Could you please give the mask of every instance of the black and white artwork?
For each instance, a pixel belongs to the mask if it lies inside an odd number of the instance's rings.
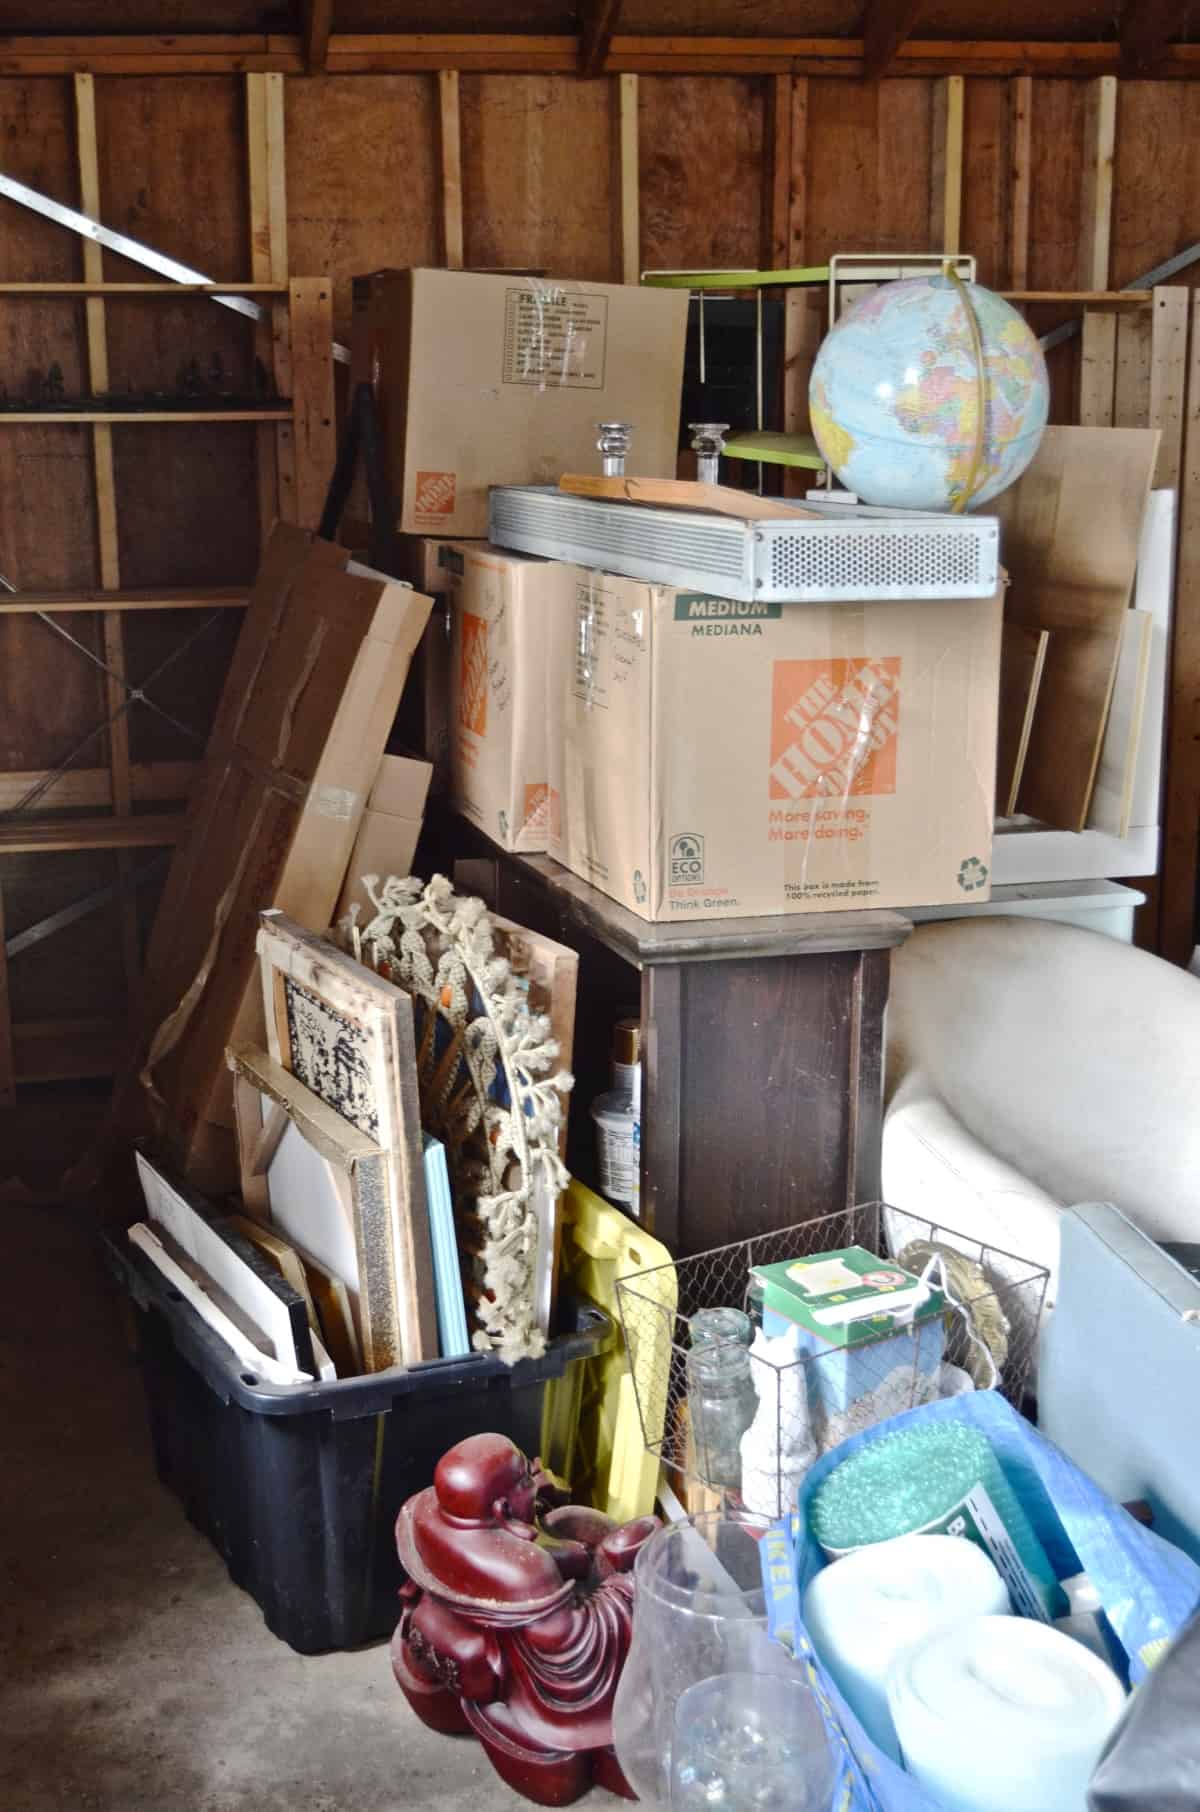
[[[283,984],[291,1058],[290,1069],[311,1091],[369,1137],[379,1139],[379,1114],[370,1069],[369,1037],[364,1027],[286,975]]]

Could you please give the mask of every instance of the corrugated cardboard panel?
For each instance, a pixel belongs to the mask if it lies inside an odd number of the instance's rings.
[[[1029,628],[1049,630],[1051,636],[1018,804],[1020,810],[1052,826],[1079,832],[1085,826],[1114,679],[1123,619],[1130,600],[1142,527],[1160,437],[1156,430],[1050,427],[1026,473],[995,502],[1001,523],[1002,557],[1011,576],[1006,619]]]
[[[211,1187],[234,1181],[232,1135],[212,1140],[205,1124],[232,1125],[231,1085],[223,1063],[226,1044],[262,1036],[254,945],[259,910],[275,904],[314,930],[328,925],[414,648],[429,614],[430,600],[377,576],[344,571],[346,554],[293,528],[279,526],[266,551],[180,846],[171,869],[147,958],[146,1005],[137,1061],[145,1062],[178,1156],[198,1185]],[[211,1145],[212,1162],[196,1155]]]

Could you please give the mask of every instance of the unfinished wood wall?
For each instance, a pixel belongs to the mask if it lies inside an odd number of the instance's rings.
[[[627,75],[580,83],[572,75],[444,73],[285,77],[287,266],[292,273],[333,276],[335,334],[349,338],[351,275],[383,265],[438,263],[541,268],[575,278],[616,279],[645,267],[815,263],[833,252],[962,248],[978,256],[981,280],[1001,288],[1064,289],[1118,286],[1200,238],[1200,90],[1188,82],[1012,77],[895,78],[877,84],[820,75]],[[105,221],[225,279],[271,268],[249,225],[245,77],[96,76],[100,204]],[[241,584],[251,574],[258,542],[253,427],[117,428],[113,435],[123,585]],[[0,571],[22,588],[99,585],[93,470],[87,428],[5,426],[0,418]],[[48,767],[102,712],[104,680],[32,618],[0,618],[0,768],[10,773]],[[90,1014],[120,1018],[123,987],[116,907],[11,964],[13,1019],[20,1024]],[[108,305],[111,381],[170,384],[187,358],[246,358],[246,336],[212,304],[119,302]],[[79,203],[71,76],[0,77],[0,169],[66,202]],[[85,388],[84,306],[0,298],[0,379],[12,390],[57,360],[68,389]],[[9,933],[105,879],[105,857],[88,852],[0,861]],[[0,279],[76,279],[84,274],[79,240],[4,203]],[[225,632],[174,677],[172,700],[193,721],[208,721],[230,640]],[[799,296],[790,307],[789,427],[804,426],[804,368],[820,334],[820,313]],[[1190,945],[1192,901],[1184,882],[1196,826],[1181,825],[1163,924],[1166,949],[1178,956]],[[1200,519],[1184,527],[1181,651],[1200,670]],[[1079,419],[1079,341],[1054,356],[1055,418]],[[149,618],[129,630],[128,667],[134,680],[160,658],[165,628]],[[134,764],[181,759],[167,725],[143,719],[134,731]],[[1174,760],[1200,798],[1195,725],[1176,721]],[[1200,490],[1200,421],[1193,422],[1188,482]],[[1071,310],[1038,304],[1030,319],[1048,328]],[[99,619],[81,616],[74,627],[99,647]],[[20,1080],[30,1037],[17,1031],[14,1064]]]

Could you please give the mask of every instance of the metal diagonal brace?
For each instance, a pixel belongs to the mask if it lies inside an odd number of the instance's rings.
[[[1200,259],[1200,241],[1128,282],[1122,288],[1128,290],[1149,289],[1164,282]],[[1082,320],[1077,317],[1062,324],[1041,337],[1039,343],[1044,352],[1073,337],[1081,331]]]
[[[133,687],[119,675],[113,674],[125,688],[127,695],[116,709],[81,738],[52,770],[42,776],[12,808],[0,813],[0,821],[12,820],[25,812],[54,785],[61,776],[69,771],[76,757],[136,702],[144,703],[196,742],[203,743],[203,736],[167,711],[148,696],[145,689],[188,650],[220,618],[221,612],[213,612],[192,635],[166,657],[138,687]],[[111,672],[99,658],[44,613],[38,612],[39,616],[92,662],[107,673]]]
[[[8,938],[5,943],[5,954],[9,959],[112,902],[132,893],[167,867],[171,859],[170,853],[157,857],[116,881],[92,892]]]
[[[126,235],[108,227],[76,209],[71,208],[0,172],[0,194],[103,247],[178,283],[207,285],[218,281]],[[256,321],[264,318],[264,309],[248,297],[232,293],[212,295],[211,300]],[[333,358],[339,362],[350,363],[350,349],[335,341],[333,345]]]

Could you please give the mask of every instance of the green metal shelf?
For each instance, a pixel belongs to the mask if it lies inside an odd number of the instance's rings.
[[[828,265],[776,270],[733,270],[643,272],[641,280],[643,286],[677,289],[716,291],[826,283],[831,275]]]
[[[813,436],[763,430],[737,433],[726,440],[723,457],[823,471],[825,464]]]

